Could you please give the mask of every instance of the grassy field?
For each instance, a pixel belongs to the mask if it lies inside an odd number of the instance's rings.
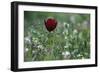
[[[24,60],[25,62],[38,61],[58,60],[64,60],[81,59],[86,59],[90,58],[90,16],[89,14],[65,13],[47,12],[42,12],[28,11],[24,11]],[[54,30],[50,32],[46,29],[45,25],[44,20],[47,20],[49,18],[53,18],[57,21],[57,25],[55,29]]]

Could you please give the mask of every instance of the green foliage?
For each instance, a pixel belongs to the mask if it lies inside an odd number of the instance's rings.
[[[69,13],[64,13],[46,12],[39,12],[29,11],[25,11],[24,14],[24,51],[24,61],[41,61],[52,60],[56,60],[79,59],[85,59],[90,58],[90,20],[90,16],[89,14],[85,14]],[[53,17],[57,20],[58,24],[55,30],[51,32],[48,32],[44,24],[44,20],[48,18],[49,17]]]

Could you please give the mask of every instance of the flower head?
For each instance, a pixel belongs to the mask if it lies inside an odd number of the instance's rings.
[[[56,27],[57,26],[57,22],[56,19],[52,18],[49,18],[43,22],[45,22],[45,25],[47,29],[49,32],[53,31]]]
[[[25,52],[28,52],[30,50],[27,48],[25,48]]]
[[[62,54],[64,58],[65,59],[69,59],[70,57],[70,52],[68,51],[64,51],[66,52],[62,52]]]
[[[24,40],[25,38],[25,42],[30,44],[31,42],[30,37],[25,37]]]
[[[79,32],[75,29],[74,28],[73,34],[77,34]]]

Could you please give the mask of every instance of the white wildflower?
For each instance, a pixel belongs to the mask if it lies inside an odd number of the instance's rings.
[[[24,38],[26,43],[31,43],[30,37],[26,37]]]
[[[78,54],[77,57],[82,57],[82,55],[80,54]]]
[[[65,34],[64,30],[63,33],[64,34]]]
[[[85,59],[85,57],[82,57],[82,59]]]
[[[38,38],[32,38],[34,43],[38,43]]]
[[[69,24],[65,22],[63,23],[65,27],[66,26],[69,27]]]
[[[65,44],[64,48],[68,48],[70,46],[66,45]]]
[[[84,21],[83,23],[84,25],[88,25],[90,23],[88,21]]]
[[[30,50],[27,48],[25,48],[25,52],[28,52]]]
[[[75,34],[77,34],[78,32],[75,28],[73,32]]]
[[[35,51],[33,49],[32,54],[33,54],[37,51]]]
[[[38,43],[38,40],[34,40],[35,43]]]
[[[78,49],[75,49],[72,53],[73,55],[78,52]]]
[[[62,23],[64,24],[65,27],[67,23],[66,22]]]
[[[43,48],[43,46],[41,45],[36,46],[39,48]]]
[[[67,24],[67,27],[69,27],[69,24]]]
[[[70,57],[70,52],[68,51],[64,51],[66,52],[62,52],[62,54],[64,58],[65,59],[69,59]]]
[[[65,36],[65,39],[67,39],[67,36]]]
[[[31,32],[36,33],[37,33],[35,30]]]
[[[70,52],[68,51],[66,51],[61,54],[63,55],[70,55]]]

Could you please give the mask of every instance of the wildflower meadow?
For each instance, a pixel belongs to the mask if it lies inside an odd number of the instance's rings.
[[[90,25],[90,15],[88,14],[72,13],[54,12],[48,12],[30,11],[24,11],[24,60],[25,62],[40,61],[44,61],[61,60],[71,60],[82,59],[86,59],[90,58]]]

